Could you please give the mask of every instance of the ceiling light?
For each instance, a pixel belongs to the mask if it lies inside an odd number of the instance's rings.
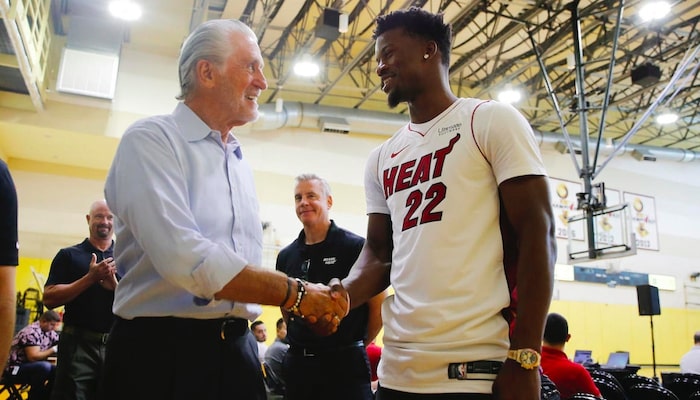
[[[656,119],[655,119],[658,124],[663,125],[670,124],[675,122],[678,120],[678,116],[676,113],[669,111],[664,111],[656,116]]]
[[[112,15],[117,18],[129,21],[133,21],[139,19],[142,14],[141,6],[133,1],[127,0],[112,0],[109,4],[109,10]]]
[[[297,62],[294,66],[294,70],[295,74],[304,77],[314,77],[318,75],[320,71],[319,65],[312,60],[310,55],[304,54],[301,60]]]
[[[665,17],[670,11],[671,6],[668,2],[664,1],[651,1],[643,5],[639,12],[639,15],[642,20],[646,22],[648,21],[661,19]]]
[[[521,94],[520,91],[511,88],[507,88],[498,93],[498,100],[502,102],[510,104],[518,102],[521,98]]]

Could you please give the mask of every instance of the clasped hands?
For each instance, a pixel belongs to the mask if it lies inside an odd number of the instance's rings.
[[[299,310],[300,314],[314,333],[321,336],[326,336],[336,332],[343,318],[349,313],[350,307],[350,300],[349,295],[340,285],[338,279],[333,279],[328,286],[318,283],[313,283],[305,282],[305,286],[306,292],[299,306]]]
[[[92,257],[90,263],[90,267],[88,273],[92,275],[93,279],[99,283],[104,289],[113,290],[117,287],[116,270],[116,265],[112,256],[104,259],[98,263],[96,254],[92,253]]]

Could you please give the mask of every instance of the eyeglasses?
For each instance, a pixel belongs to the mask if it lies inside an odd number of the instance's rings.
[[[310,266],[310,259],[307,259],[302,263],[301,268],[302,274],[301,278],[304,280],[308,280],[308,273]]]

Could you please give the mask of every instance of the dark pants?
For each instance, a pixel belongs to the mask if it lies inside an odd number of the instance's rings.
[[[380,385],[376,394],[376,400],[488,400],[492,399],[492,394],[465,393],[455,393],[433,394],[426,394],[408,393],[380,387],[382,386]]]
[[[248,327],[247,321],[241,319],[215,320],[202,320],[166,317],[150,318],[127,320],[118,318],[113,327],[107,345],[107,355],[100,395],[100,400],[265,400],[266,396],[261,367],[257,353],[257,344]]]
[[[9,367],[9,372],[4,373],[5,383],[22,384],[30,384],[28,400],[48,400],[50,395],[54,377],[54,367],[49,361],[37,361],[35,362],[29,362],[16,366]]]
[[[97,398],[97,388],[103,369],[106,347],[104,341],[99,339],[101,335],[97,333],[69,328],[66,325],[60,335],[58,349],[56,375],[51,395],[51,400],[93,400]]]
[[[285,400],[369,400],[373,398],[370,381],[371,375],[368,359],[364,346],[350,346],[345,348],[327,352],[319,352],[312,355],[294,347],[290,347],[283,362],[283,374],[286,384],[286,391]]]

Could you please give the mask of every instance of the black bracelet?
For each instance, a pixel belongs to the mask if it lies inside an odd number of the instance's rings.
[[[298,278],[295,278],[298,284],[297,291],[297,295],[296,300],[293,306],[284,311],[290,312],[303,318],[305,317],[300,311],[299,307],[304,296],[306,292],[304,285],[304,281]]]
[[[280,307],[284,307],[284,306],[290,297],[291,293],[291,285],[292,279],[288,277],[287,278],[287,286],[286,295],[283,301],[281,302]]]

